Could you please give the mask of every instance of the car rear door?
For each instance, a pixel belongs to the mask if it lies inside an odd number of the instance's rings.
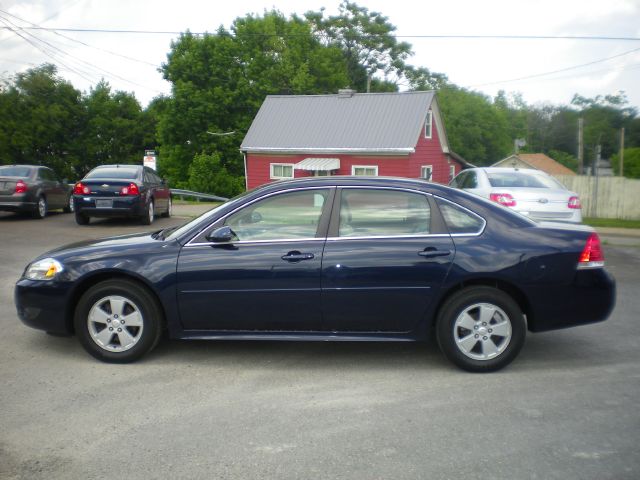
[[[322,327],[320,300],[321,262],[333,192],[331,188],[307,188],[278,192],[245,205],[216,222],[188,243],[182,250],[178,260],[177,270],[179,311],[183,327],[189,330],[294,332],[299,331],[319,331]],[[217,243],[211,241],[210,233],[222,227],[231,228],[236,236],[232,241]]]
[[[322,275],[323,326],[326,331],[343,332],[409,332],[417,327],[446,277],[455,255],[455,247],[449,234],[445,231],[432,199],[422,192],[403,189],[346,187],[337,190],[329,233],[323,256]]]

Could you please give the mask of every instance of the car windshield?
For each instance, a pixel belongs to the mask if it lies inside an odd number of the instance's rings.
[[[542,188],[565,189],[565,187],[554,179],[549,177],[521,172],[487,172],[488,179],[492,187],[496,187],[517,188],[521,187],[528,188]]]
[[[15,177],[29,177],[32,170],[28,167],[14,166],[6,166],[4,167],[0,167],[0,176]]]
[[[102,168],[97,168],[88,173],[85,178],[89,179],[94,178],[126,179],[136,179],[138,175],[139,169],[136,167],[104,167]]]

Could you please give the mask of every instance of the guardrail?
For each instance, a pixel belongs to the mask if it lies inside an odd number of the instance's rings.
[[[183,197],[192,197],[199,201],[202,199],[206,200],[219,201],[223,202],[228,200],[228,198],[224,197],[217,196],[209,194],[180,189],[171,188],[170,190],[172,195]]]

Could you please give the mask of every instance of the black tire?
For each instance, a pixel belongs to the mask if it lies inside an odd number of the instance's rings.
[[[437,316],[436,331],[438,343],[443,354],[452,362],[463,369],[472,372],[491,372],[503,368],[513,361],[523,347],[526,334],[526,324],[522,311],[516,302],[506,292],[490,287],[479,286],[465,288],[451,295],[442,306]]]
[[[74,212],[75,208],[74,207],[73,195],[70,195],[67,200],[66,206],[64,207],[63,208],[63,212],[66,213],[70,213]]]
[[[121,279],[104,281],[90,288],[80,299],[76,307],[74,318],[74,326],[80,342],[87,352],[99,360],[110,363],[129,363],[137,360],[155,347],[160,339],[164,315],[156,299],[145,287],[133,281]]]
[[[169,197],[167,206],[167,210],[161,215],[162,217],[167,218],[171,217],[172,213],[172,201],[171,197]]]
[[[36,219],[42,219],[46,217],[48,210],[48,206],[45,196],[40,195],[37,200],[35,209],[32,213],[32,217]]]
[[[155,214],[154,211],[154,203],[153,199],[150,199],[145,213],[141,218],[141,223],[144,225],[150,225],[153,223]]]
[[[77,224],[80,225],[88,225],[90,222],[90,217],[81,213],[77,212],[75,212],[75,219]]]

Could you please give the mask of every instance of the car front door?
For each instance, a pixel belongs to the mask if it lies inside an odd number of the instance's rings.
[[[322,272],[322,299],[325,330],[339,332],[409,332],[416,328],[446,276],[455,254],[455,248],[450,236],[445,231],[439,216],[432,215],[432,202],[427,195],[419,192],[397,189],[342,188],[337,191],[328,238],[324,252]]]
[[[321,330],[320,286],[322,256],[333,193],[329,188],[291,190],[274,194],[241,207],[224,218],[220,219],[187,244],[182,250],[178,262],[178,302],[183,328],[193,330],[238,331],[271,331],[288,332]],[[231,237],[223,241],[215,235],[225,230]]]

